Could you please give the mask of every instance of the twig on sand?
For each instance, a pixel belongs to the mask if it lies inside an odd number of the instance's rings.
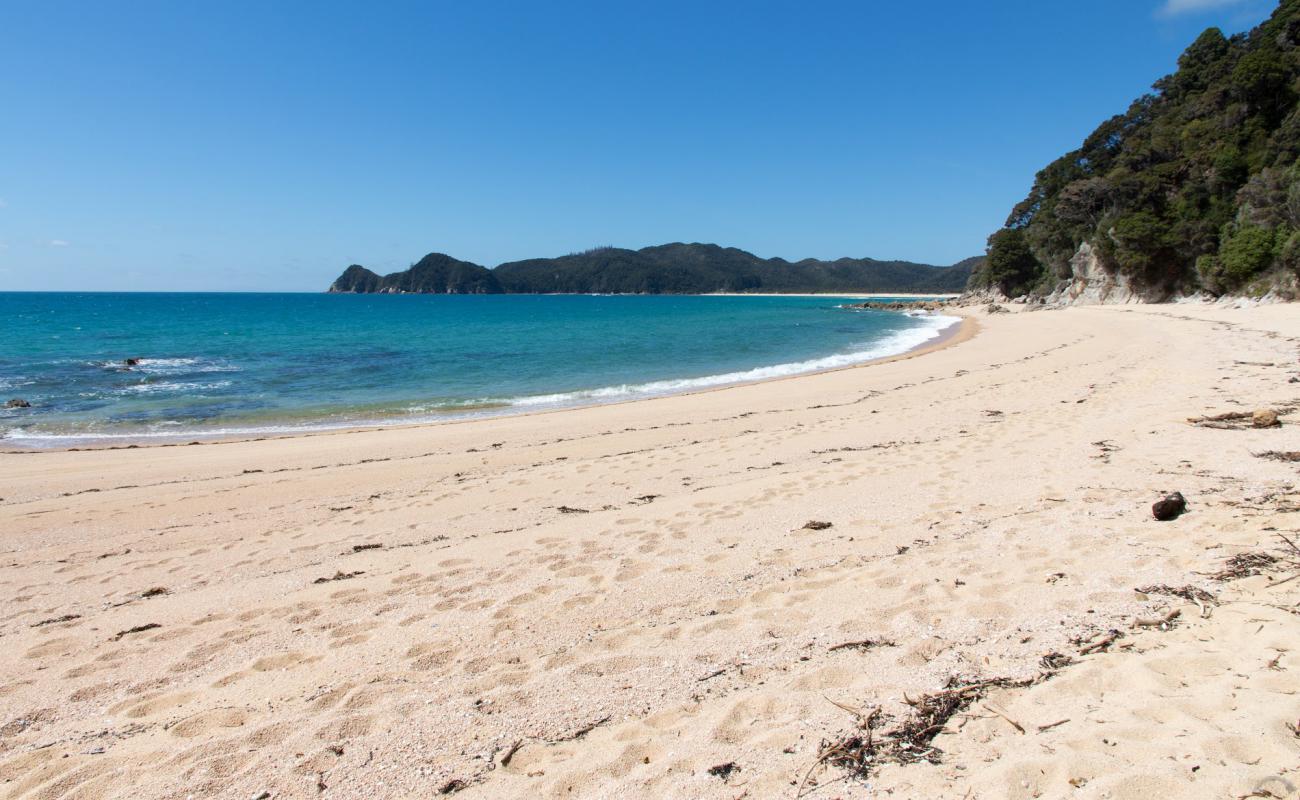
[[[500,764],[503,767],[507,767],[515,755],[522,747],[524,743],[524,739],[519,739],[514,742],[501,759]]]
[[[1043,733],[1067,723],[1071,721],[1069,718],[1048,724],[1037,726],[1038,733]]]
[[[1180,609],[1172,609],[1161,617],[1149,618],[1136,618],[1133,622],[1133,627],[1140,628],[1155,628],[1166,629],[1171,626],[1171,623],[1181,615]]]
[[[572,733],[557,739],[549,740],[552,744],[580,739],[585,736],[598,727],[610,721],[613,717],[607,714],[605,717],[585,725]]]
[[[999,710],[989,705],[985,704],[985,708],[1012,725],[1021,735],[1025,734],[1026,732],[1023,726]]]
[[[1079,653],[1082,655],[1088,655],[1106,650],[1116,641],[1124,635],[1120,631],[1113,629],[1108,631],[1098,640],[1081,647]]]
[[[863,640],[846,642],[835,645],[828,648],[828,652],[834,652],[847,649],[855,649],[866,650],[878,647],[892,647],[896,646],[894,642],[887,640],[881,640],[865,639]]]

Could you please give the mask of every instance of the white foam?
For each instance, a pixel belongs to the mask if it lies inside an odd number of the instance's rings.
[[[951,325],[960,322],[960,318],[931,314],[918,317],[927,321],[925,325],[896,332],[874,343],[866,349],[798,362],[794,362],[689,379],[665,380],[605,387],[589,390],[514,398],[496,401],[519,407],[578,405],[584,401],[605,402],[637,397],[662,395],[771,379],[850,366],[906,352],[940,336]]]
[[[227,388],[233,383],[228,380],[211,382],[164,382],[135,384],[116,390],[116,394],[146,394],[169,393],[196,392]]]

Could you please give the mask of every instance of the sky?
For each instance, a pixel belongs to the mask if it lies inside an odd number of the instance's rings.
[[[241,2],[0,0],[0,290],[321,291],[351,262],[391,273],[434,251],[486,265],[611,245],[634,248],[674,241],[711,242],[787,259],[868,257],[948,264],[977,253],[1029,188],[1035,174],[1175,68],[1178,55],[1205,27],[1247,31],[1273,11],[1275,0],[931,0],[927,2],[706,2],[530,2]]]

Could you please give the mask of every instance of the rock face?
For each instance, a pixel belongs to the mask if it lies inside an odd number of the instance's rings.
[[[1128,277],[1120,273],[1113,273],[1106,268],[1090,243],[1084,242],[1070,260],[1071,276],[1068,283],[1051,294],[1045,301],[1050,304],[1069,305],[1121,304],[1148,301],[1136,291]]]

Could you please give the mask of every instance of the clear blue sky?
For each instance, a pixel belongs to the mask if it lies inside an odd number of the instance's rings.
[[[1273,0],[1047,0],[894,2],[352,2],[0,1],[0,290],[322,290],[350,262],[392,272],[435,250],[487,265],[608,244],[637,247],[671,241],[707,241],[786,258],[864,256],[947,263],[982,252],[984,241],[1028,189],[1035,173],[1175,67],[1177,55],[1206,26],[1245,31],[1273,10]]]

